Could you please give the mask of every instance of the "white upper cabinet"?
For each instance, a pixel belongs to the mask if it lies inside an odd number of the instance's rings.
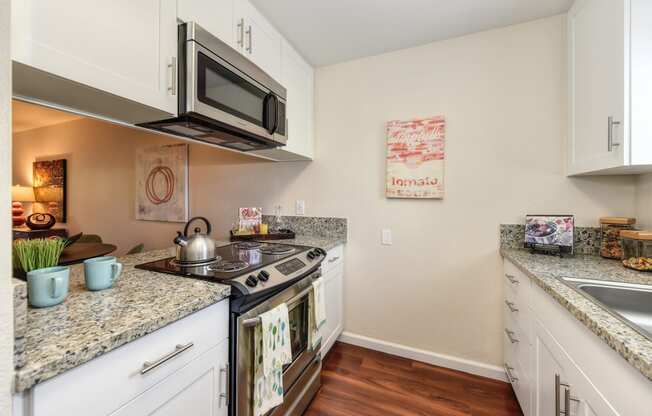
[[[313,158],[314,148],[313,129],[314,93],[314,69],[294,49],[288,42],[283,41],[281,51],[281,83],[287,88],[288,102],[287,108],[288,128],[288,142],[284,150],[296,155],[298,159]]]
[[[314,156],[314,133],[313,129],[314,115],[314,70],[287,41],[282,40],[281,49],[281,76],[279,81],[287,90],[287,107],[286,112],[288,140],[286,146],[276,149],[254,152],[257,154],[277,161],[291,161],[312,160]]]
[[[212,34],[235,49],[233,28],[234,14],[234,0],[178,0],[178,18],[184,22],[195,22]]]
[[[177,37],[177,0],[141,0],[137,1],[121,0],[108,1],[100,0],[76,0],[54,1],[20,0],[12,2],[12,57],[14,61],[76,83],[154,108],[168,115],[177,115],[176,81]],[[59,88],[58,94],[65,95],[65,88]]]
[[[234,11],[234,19],[233,26],[237,49],[276,80],[280,80],[281,68],[281,36],[276,30],[254,6],[246,0],[235,0]]]
[[[599,173],[632,173],[649,169],[644,165],[652,165],[652,122],[647,115],[652,108],[652,5],[648,0],[577,0],[568,14],[569,120],[568,175]]]

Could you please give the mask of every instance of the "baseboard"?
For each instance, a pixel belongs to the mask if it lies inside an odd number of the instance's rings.
[[[503,368],[488,364],[433,352],[414,348],[399,344],[380,340],[348,332],[343,332],[338,339],[340,341],[362,347],[426,363],[493,379],[506,381],[506,376]]]

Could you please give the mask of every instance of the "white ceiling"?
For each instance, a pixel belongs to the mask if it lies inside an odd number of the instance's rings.
[[[18,133],[44,127],[63,123],[74,120],[81,119],[82,117],[74,114],[56,110],[41,106],[15,100],[12,101],[12,129],[13,133]]]
[[[559,14],[568,10],[573,0],[322,0],[252,0],[255,5],[313,66],[322,66],[459,36],[471,33]]]

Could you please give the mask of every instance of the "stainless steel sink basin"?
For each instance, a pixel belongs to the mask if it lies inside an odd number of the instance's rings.
[[[584,293],[631,326],[643,335],[652,340],[652,286],[581,279],[563,278],[562,280]]]

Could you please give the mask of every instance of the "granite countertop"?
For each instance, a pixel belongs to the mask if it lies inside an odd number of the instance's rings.
[[[652,285],[652,274],[634,271],[625,268],[617,261],[605,259],[596,256],[582,255],[567,258],[563,258],[533,254],[526,250],[502,248],[500,253],[512,262],[573,315],[646,377],[652,381],[652,341],[639,333],[586,296],[561,281],[560,277],[611,281],[647,285]]]
[[[16,371],[15,391],[20,392],[154,331],[228,297],[230,293],[230,286],[137,269],[134,265],[175,255],[172,248],[122,257],[118,259],[124,266],[123,272],[112,288],[97,292],[90,292],[85,289],[82,264],[71,266],[70,283],[70,292],[64,303],[50,308],[27,308],[24,351],[24,366]]]
[[[265,240],[262,242],[268,242],[284,244],[318,247],[328,251],[338,245],[346,243],[346,238],[335,236],[330,237],[328,236],[318,236],[298,235],[293,239],[271,240]]]

